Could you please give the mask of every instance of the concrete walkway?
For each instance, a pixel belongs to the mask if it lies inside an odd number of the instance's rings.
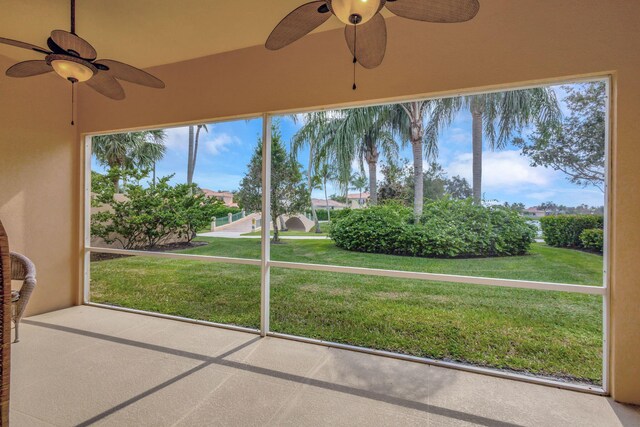
[[[214,237],[219,238],[242,239],[261,239],[261,236],[251,235],[241,235],[250,232],[250,230],[246,232],[222,231],[199,233],[198,236],[201,237]],[[292,240],[325,240],[329,238],[326,236],[313,236],[311,232],[309,236],[287,236],[286,233],[282,234],[281,232],[280,237],[281,239]]]
[[[254,213],[247,216],[236,221],[222,226],[216,227],[217,232],[229,232],[248,233],[252,231],[252,220],[255,219],[259,221],[262,215],[258,213]]]

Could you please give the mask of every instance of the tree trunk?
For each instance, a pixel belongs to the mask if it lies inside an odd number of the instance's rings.
[[[412,146],[414,165],[414,215],[416,223],[417,223],[422,215],[424,202],[424,184],[423,175],[422,140],[417,141],[412,141]]]
[[[192,167],[193,169],[193,158],[195,141],[194,132],[194,126],[189,126],[189,134],[188,157],[187,180],[187,185],[192,183],[193,172]]]
[[[312,217],[315,224],[315,233],[322,233],[317,214],[313,201],[312,193],[313,189],[312,164],[313,160],[313,154],[314,152],[313,147],[310,147],[308,168],[307,169],[307,175],[309,191],[309,197],[311,205]]]
[[[480,107],[472,105],[472,131],[473,175],[472,181],[473,191],[473,199],[475,204],[480,204],[482,200],[482,176],[483,134],[483,117]]]
[[[372,141],[368,141],[368,147],[367,152],[365,155],[369,170],[369,187],[370,197],[369,204],[372,206],[377,204],[377,163],[379,159],[379,153],[376,147]]]
[[[117,176],[115,176],[112,180],[114,186],[114,190],[116,194],[119,194],[120,192],[120,188],[119,184],[120,178]]]
[[[410,120],[410,134],[413,158],[414,176],[414,220],[417,224],[422,216],[424,201],[423,158],[423,141],[424,137],[423,116],[423,104],[419,102],[415,102],[410,104],[408,111]]]
[[[378,200],[377,195],[377,163],[372,162],[368,163],[369,167],[369,178],[370,200],[370,205],[373,206],[377,205]]]
[[[329,205],[328,201],[327,188],[327,183],[325,179],[323,182],[323,185],[325,197],[326,208],[328,220],[329,222],[331,221]]]
[[[153,167],[152,171],[153,175],[152,180],[154,188],[156,185],[156,161],[153,162]]]
[[[192,183],[195,172],[196,165],[198,152],[199,140],[200,133],[203,126],[202,125],[198,125],[196,131],[194,144],[193,155],[191,163],[191,179],[190,183]]]
[[[280,241],[279,237],[279,233],[277,221],[277,217],[272,215],[272,222],[274,235],[273,236],[272,242],[275,243],[279,243]]]

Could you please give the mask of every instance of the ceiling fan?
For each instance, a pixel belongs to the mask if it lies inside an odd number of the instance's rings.
[[[127,64],[118,61],[107,59],[97,59],[97,52],[88,42],[78,36],[75,31],[75,0],[71,0],[71,25],[70,32],[62,30],[53,30],[47,41],[48,50],[28,43],[0,37],[0,43],[30,50],[46,55],[44,60],[31,60],[17,63],[6,70],[6,75],[12,77],[29,77],[48,73],[53,71],[71,83],[85,82],[90,87],[99,93],[114,100],[121,100],[125,98],[124,90],[118,80],[122,80],[153,88],[164,88],[165,84],[161,80],[146,72]]]
[[[345,37],[349,48],[354,58],[354,90],[356,89],[355,78],[355,64],[358,63],[368,69],[375,68],[381,64],[385,56],[387,39],[387,31],[384,18],[380,13],[384,7],[397,16],[415,20],[438,23],[458,23],[473,19],[479,11],[479,0],[321,0],[304,4],[290,13],[277,25],[268,38],[265,45],[267,49],[278,50],[290,44],[306,35],[326,21],[333,15],[345,24]]]

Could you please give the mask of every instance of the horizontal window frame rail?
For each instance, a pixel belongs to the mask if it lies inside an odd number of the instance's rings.
[[[607,292],[607,288],[603,286],[593,286],[497,278],[487,278],[474,276],[452,275],[448,274],[381,269],[357,267],[276,261],[268,261],[270,267],[300,270],[362,275],[438,282],[471,284],[476,285],[547,291],[553,291],[605,296]],[[180,254],[176,253],[119,249],[109,248],[89,247],[85,251],[97,253],[115,254],[129,256],[142,256],[173,259],[246,265],[261,266],[261,260],[201,255]]]
[[[202,255],[196,255],[167,252],[130,250],[110,248],[88,247],[85,251],[92,253],[96,253],[113,254],[129,256],[143,256],[170,259],[188,260],[231,264],[250,265],[260,267],[262,262],[258,259],[250,259],[225,257]]]
[[[358,267],[315,264],[275,261],[271,261],[270,266],[276,268],[294,269],[301,270],[353,274],[371,276],[410,279],[428,281],[470,284],[477,285],[549,291],[554,291],[605,296],[607,288],[600,286],[592,286],[532,281],[496,278],[486,278],[473,276],[451,275],[447,274],[393,270],[377,269]]]

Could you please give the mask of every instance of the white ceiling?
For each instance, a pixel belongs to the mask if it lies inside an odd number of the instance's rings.
[[[76,11],[76,32],[96,48],[99,58],[115,59],[140,67],[147,67],[180,61],[263,44],[275,25],[292,10],[306,1],[303,0],[116,0],[77,0]],[[14,39],[46,47],[46,40],[53,29],[69,30],[69,0],[0,0],[0,37]],[[22,49],[0,44],[0,54],[17,61],[42,58],[39,54]],[[340,22],[334,17],[320,27],[317,31],[324,31],[341,27]]]

